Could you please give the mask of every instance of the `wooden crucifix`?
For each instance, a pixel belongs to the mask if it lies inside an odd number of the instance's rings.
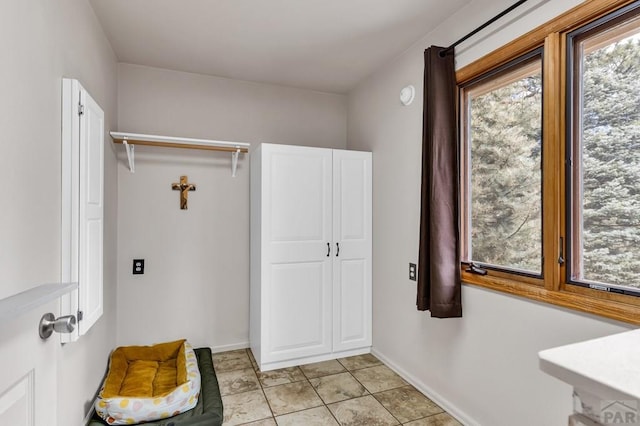
[[[197,190],[195,184],[188,183],[188,176],[180,176],[180,183],[172,183],[172,190],[181,190],[180,197],[180,209],[184,209],[184,210],[188,209],[187,203],[188,201],[188,192]]]

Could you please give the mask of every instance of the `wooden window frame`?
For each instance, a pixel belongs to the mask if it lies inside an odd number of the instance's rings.
[[[566,191],[565,149],[566,136],[567,40],[568,33],[632,3],[637,0],[590,0],[581,4],[461,69],[456,72],[456,81],[460,85],[470,81],[540,47],[544,48],[543,59],[543,145],[542,156],[543,174],[542,181],[543,189],[542,212],[543,234],[543,283],[503,271],[488,270],[487,275],[480,275],[465,271],[469,265],[461,263],[461,276],[464,283],[607,318],[634,324],[640,324],[640,297],[613,293],[567,284],[566,262],[558,262],[558,258],[567,254]],[[461,206],[466,209],[466,199]]]
[[[535,49],[495,69],[483,74],[459,87],[460,98],[459,103],[460,107],[459,118],[460,123],[461,147],[461,201],[461,222],[460,226],[461,232],[465,237],[461,239],[461,257],[463,264],[468,266],[472,262],[482,269],[491,270],[494,275],[501,276],[518,275],[520,280],[525,280],[533,284],[542,285],[542,279],[543,275],[542,264],[539,272],[530,271],[507,265],[487,264],[476,259],[471,259],[468,254],[472,251],[471,236],[471,206],[465,200],[470,199],[471,176],[470,169],[471,145],[469,141],[470,127],[469,121],[471,116],[468,106],[470,97],[479,97],[497,88],[502,87],[531,75],[532,69],[543,71],[543,49]],[[540,233],[541,238],[543,234],[542,227]],[[542,158],[539,165],[542,166]]]
[[[633,34],[637,34],[640,27],[639,3],[637,3],[619,9],[607,15],[602,19],[568,34],[567,49],[567,64],[573,68],[567,75],[567,93],[571,100],[567,107],[566,115],[573,126],[567,128],[567,145],[572,152],[567,155],[573,163],[572,171],[567,176],[567,188],[571,188],[571,198],[567,200],[568,205],[577,206],[582,205],[584,195],[582,185],[583,166],[582,161],[582,134],[583,122],[582,113],[577,112],[582,98],[582,76],[583,70],[582,57],[594,51],[617,42]],[[637,297],[640,296],[640,289],[626,286],[620,284],[592,280],[584,277],[583,224],[583,209],[568,209],[567,224],[567,240],[571,242],[567,257],[572,261],[568,263],[568,282],[582,287],[599,286],[623,294],[631,294]]]

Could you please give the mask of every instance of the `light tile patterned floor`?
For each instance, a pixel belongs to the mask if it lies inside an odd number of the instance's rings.
[[[457,421],[374,357],[369,354],[266,372],[260,372],[249,349],[213,354],[213,361],[220,387],[224,409],[224,425],[281,426],[371,426],[402,425],[415,426],[461,426]]]

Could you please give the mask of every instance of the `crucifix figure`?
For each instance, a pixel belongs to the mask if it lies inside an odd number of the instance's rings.
[[[187,210],[188,192],[191,191],[197,190],[195,184],[188,183],[188,176],[180,176],[180,183],[172,183],[172,190],[181,190],[180,197],[180,209]]]

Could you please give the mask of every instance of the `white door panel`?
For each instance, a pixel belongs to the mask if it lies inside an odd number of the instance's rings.
[[[80,166],[79,265],[79,308],[83,313],[83,318],[78,323],[79,335],[85,334],[94,323],[99,319],[103,312],[103,223],[104,159],[104,114],[100,107],[83,88],[80,95],[82,104],[84,108],[80,123]]]
[[[62,144],[62,210],[61,249],[62,253],[61,282],[79,282],[79,288],[62,299],[61,310],[63,315],[76,315],[82,311],[82,317],[78,316],[78,327],[74,333],[60,335],[62,343],[74,342],[81,335],[85,334],[103,313],[103,225],[104,173],[104,112],[76,79],[63,79]]]
[[[38,324],[43,313],[48,312],[58,313],[59,301],[55,300],[37,309],[11,320],[8,326],[0,329],[0,362],[5,368],[0,369],[0,425],[31,426],[55,426],[57,417],[56,409],[57,405],[56,359],[59,341],[53,338],[46,340],[39,339]]]
[[[371,153],[353,151],[333,150],[333,236],[336,251],[334,256],[333,277],[334,298],[333,305],[333,351],[339,351],[371,346],[371,307],[372,299],[371,288],[372,216],[371,212],[372,192],[371,170],[372,160]]]
[[[327,187],[330,183],[326,182],[327,168],[325,158],[314,155],[297,155],[273,153],[270,160],[271,216],[271,242],[322,241],[326,239],[328,225],[323,214],[327,204]]]
[[[367,179],[366,174],[368,169],[366,159],[360,158],[344,158],[338,151],[334,172],[337,176],[337,183],[339,186],[339,201],[340,209],[335,212],[340,215],[339,222],[340,226],[336,228],[336,235],[339,236],[341,241],[366,241],[368,234],[365,229],[368,222],[366,205],[367,195],[366,187]]]
[[[362,296],[368,295],[367,282],[367,274],[366,270],[368,262],[362,258],[355,260],[346,260],[340,261],[340,286],[337,301],[339,305],[337,312],[339,320],[339,334],[340,338],[338,344],[342,345],[351,344],[360,347],[369,338],[368,333],[367,316],[369,312],[366,303],[367,298]]]
[[[6,389],[0,397],[0,424],[11,425],[34,425],[34,414],[35,408],[33,407],[34,391],[34,377],[33,370],[31,370],[15,384]]]
[[[331,256],[327,256],[327,243],[331,244],[332,199],[331,190],[332,153],[329,149],[295,147],[272,145],[263,145],[263,186],[262,203],[264,227],[263,232],[264,249],[262,262],[264,298],[262,303],[266,348],[263,348],[263,361],[270,362],[331,352],[332,290]]]
[[[327,306],[327,291],[331,289],[325,285],[327,274],[327,262],[311,262],[307,263],[293,263],[272,265],[271,282],[271,290],[267,297],[270,330],[268,351],[271,355],[270,360],[290,359],[292,352],[296,357],[310,355],[319,352],[326,352],[331,350],[331,328],[327,326],[325,319],[330,306]]]

